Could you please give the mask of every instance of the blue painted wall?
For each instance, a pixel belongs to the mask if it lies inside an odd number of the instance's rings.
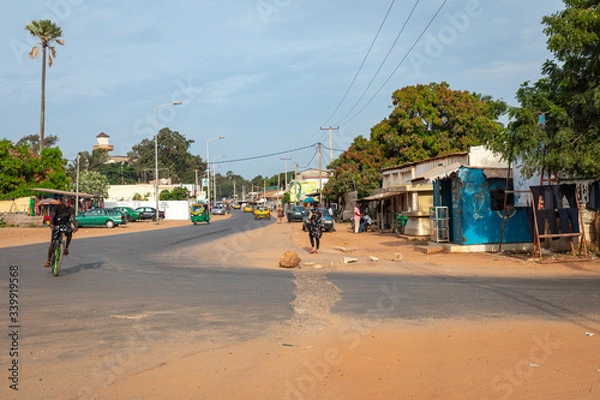
[[[505,179],[487,179],[482,169],[462,167],[457,171],[457,176],[439,181],[436,186],[441,194],[441,201],[437,195],[434,201],[435,205],[444,205],[449,207],[452,228],[450,238],[451,242],[465,245],[498,243],[500,235],[502,220],[502,211],[491,211],[491,199],[490,192],[494,189],[505,189]],[[511,211],[510,217],[505,222],[503,243],[523,243],[532,241],[526,208],[516,208]],[[508,187],[512,190],[512,181]]]

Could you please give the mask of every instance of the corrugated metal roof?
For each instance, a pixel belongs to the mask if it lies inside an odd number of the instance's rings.
[[[445,178],[458,170],[463,164],[458,163],[454,163],[447,166],[440,166],[432,169],[423,173],[410,181],[414,183],[418,181],[426,181],[430,182],[434,181],[438,179]]]
[[[404,192],[384,192],[386,193],[381,193],[374,195],[358,199],[358,201],[375,201],[382,200],[387,198],[396,196],[401,194]]]
[[[414,165],[420,164],[425,162],[429,162],[437,160],[451,158],[457,156],[465,156],[469,154],[468,150],[463,152],[457,152],[430,158],[422,160],[411,162],[405,163],[400,165],[387,167],[382,169],[382,172],[385,171],[404,168]]]

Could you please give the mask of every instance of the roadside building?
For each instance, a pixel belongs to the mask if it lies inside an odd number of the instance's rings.
[[[377,215],[376,230],[383,231],[393,229],[397,215],[401,214],[408,218],[403,233],[409,236],[430,236],[432,228],[430,218],[431,207],[434,206],[434,188],[433,181],[448,176],[461,166],[473,167],[504,168],[508,166],[499,156],[488,150],[483,146],[473,146],[466,152],[459,152],[416,162],[408,163],[393,167],[382,169],[382,192],[359,200],[363,202],[376,202]]]

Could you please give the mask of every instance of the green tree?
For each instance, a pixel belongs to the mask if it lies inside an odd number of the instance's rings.
[[[392,97],[394,108],[390,116],[371,129],[371,139],[382,144],[385,158],[395,158],[398,163],[412,162],[467,150],[472,146],[480,144],[482,137],[499,134],[503,127],[495,121],[504,112],[506,105],[501,101],[493,101],[489,98],[466,91],[452,90],[446,82],[424,85],[409,86],[394,92]]]
[[[347,150],[328,166],[335,171],[324,188],[324,194],[330,198],[337,198],[350,191],[357,191],[360,198],[369,195],[373,189],[381,186],[381,168],[407,163],[467,150],[471,146],[480,144],[483,137],[495,137],[501,133],[503,128],[496,120],[507,109],[503,101],[495,101],[486,96],[465,91],[452,90],[446,82],[424,85],[408,86],[394,92],[392,98],[394,108],[389,116],[371,128],[370,140],[359,135]]]
[[[135,184],[138,182],[136,173],[133,167],[129,163],[121,162],[116,162],[114,163],[107,163],[102,165],[97,171],[101,173],[106,176],[109,183],[109,185],[116,185]]]
[[[160,192],[159,196],[160,200],[185,200],[189,198],[189,193],[187,189],[183,187],[177,187],[170,191],[168,190],[164,190]]]
[[[168,128],[162,128],[158,134],[158,157],[159,177],[163,178],[167,176],[166,168],[170,177],[174,183],[191,183],[195,182],[195,170],[206,171],[206,164],[199,156],[190,154],[189,149],[194,140],[188,139],[183,135],[177,132],[172,131]],[[148,139],[143,139],[139,144],[132,146],[132,151],[128,153],[129,160],[139,177],[145,176],[154,178],[155,158],[155,144],[154,140]]]
[[[564,10],[543,18],[544,32],[548,37],[547,46],[555,59],[545,61],[542,67],[543,78],[534,83],[524,82],[516,94],[521,107],[511,110],[512,120],[506,133],[498,138],[488,138],[495,146],[502,147],[501,142],[511,140],[514,144],[504,151],[522,157],[527,175],[542,171],[558,176],[598,178],[600,174],[600,92],[600,25],[599,0],[564,0],[565,6]],[[545,120],[540,120],[542,114]]]
[[[143,196],[137,192],[133,195],[132,200],[137,201],[147,201],[150,197],[151,194],[148,192],[143,195]],[[160,195],[159,196],[160,198]]]
[[[82,192],[104,197],[108,197],[108,181],[106,177],[100,173],[95,171],[83,170],[85,171],[80,171],[79,180],[79,191]],[[71,190],[75,190],[75,185],[76,184],[72,183]]]
[[[40,147],[40,153],[44,146],[45,142],[44,134],[45,124],[45,97],[46,75],[46,61],[50,68],[53,64],[53,59],[56,58],[56,51],[53,42],[64,46],[65,42],[60,38],[62,35],[62,29],[50,20],[33,21],[24,27],[34,37],[40,40],[39,44],[42,49],[42,70],[41,93],[40,137],[39,143]],[[29,55],[31,59],[39,57],[39,50],[36,44],[30,51]]]
[[[79,162],[79,171],[90,171],[99,172],[106,175],[103,170],[105,169],[109,158],[108,151],[105,149],[96,149],[91,152],[85,151],[79,152],[79,161],[75,158],[67,167],[67,173],[72,180],[75,181],[77,173],[77,163]]]
[[[34,153],[39,154],[39,150],[40,146],[39,147],[40,136],[35,134],[25,136],[19,140],[16,144],[17,148],[26,143]],[[49,135],[44,137],[44,145],[41,147],[46,148],[53,147],[57,143],[59,139],[56,135]]]
[[[7,139],[1,139],[0,144],[0,199],[8,199],[28,196],[33,194],[28,188],[37,187],[65,190],[69,181],[65,171],[66,162],[62,157],[62,153],[59,148],[44,148],[41,155],[34,154],[27,143],[17,146]]]
[[[333,174],[328,181],[323,190],[324,194],[327,198],[337,198],[348,192],[357,191],[360,198],[368,196],[374,189],[381,186],[381,169],[395,162],[395,158],[389,159],[385,159],[382,145],[373,140],[369,140],[361,136],[357,136],[348,149],[330,164],[329,168],[333,168]]]

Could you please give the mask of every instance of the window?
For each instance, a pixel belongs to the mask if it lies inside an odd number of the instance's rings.
[[[490,204],[491,210],[496,211],[500,210],[501,211],[503,210],[504,202],[505,190],[501,188],[496,189],[492,189],[490,192]],[[507,206],[514,206],[514,193],[508,193],[506,201]]]

